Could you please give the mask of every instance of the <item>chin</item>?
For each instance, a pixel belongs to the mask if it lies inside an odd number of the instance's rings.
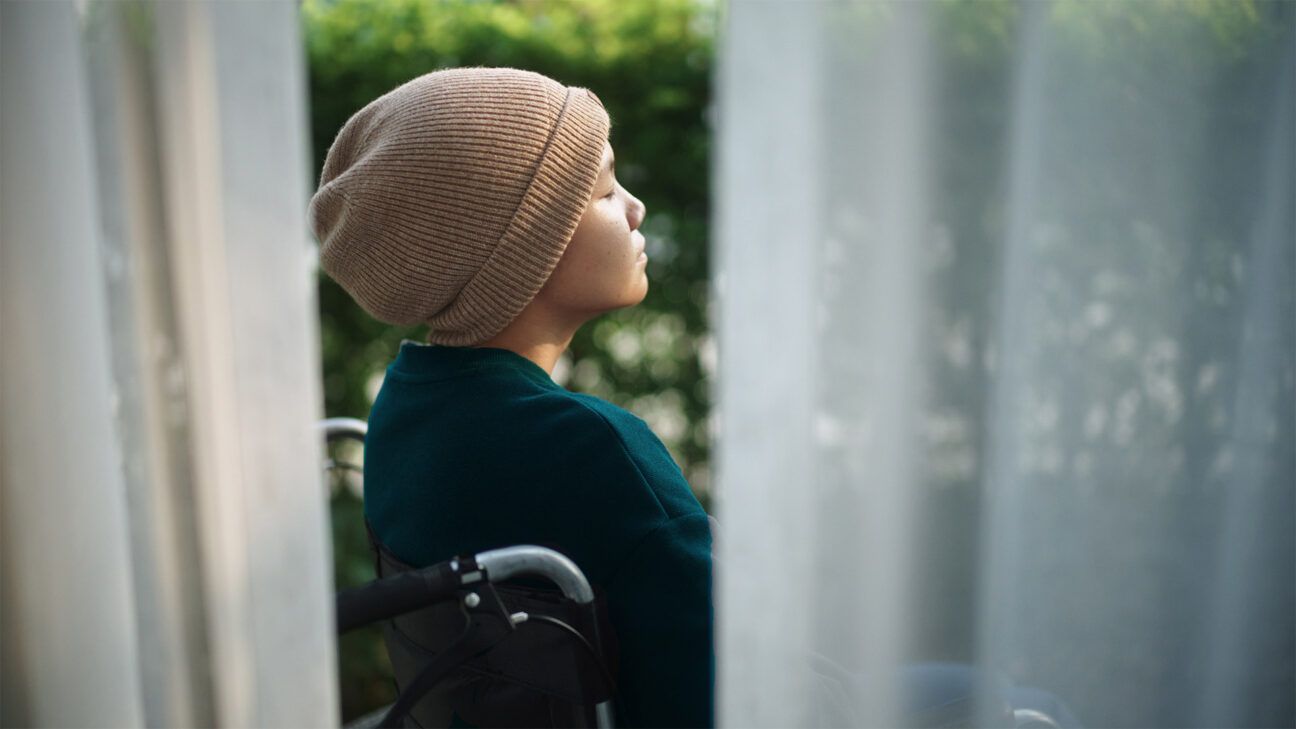
[[[635,306],[641,303],[646,297],[647,291],[647,287],[643,287],[636,293],[625,298],[616,308],[621,309]]]

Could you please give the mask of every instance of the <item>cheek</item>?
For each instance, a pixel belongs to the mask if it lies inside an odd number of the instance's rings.
[[[587,224],[592,236],[605,237],[628,229],[625,200],[619,196],[615,198],[601,200],[599,204],[588,212],[582,224]]]
[[[628,253],[633,247],[629,241],[629,229],[623,213],[624,209],[614,203],[610,203],[597,210],[592,210],[581,220],[558,265],[555,275],[584,280],[587,285],[592,281],[617,273],[632,257]]]
[[[556,287],[569,295],[579,295],[581,291],[589,288],[599,277],[600,269],[598,248],[595,241],[591,236],[592,230],[587,228],[571,240],[552,276]]]
[[[616,220],[612,216],[604,215],[588,220],[588,224],[573,240],[576,249],[573,256],[573,267],[579,267],[589,272],[612,265],[622,257],[622,244],[627,235],[626,231],[618,227]]]

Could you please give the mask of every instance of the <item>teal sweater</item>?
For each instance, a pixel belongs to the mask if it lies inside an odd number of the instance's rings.
[[[379,540],[404,562],[421,567],[461,554],[518,544],[537,544],[556,548],[574,560],[596,588],[604,592],[618,650],[617,724],[621,726],[714,726],[714,669],[711,538],[707,517],[666,448],[642,419],[597,397],[571,392],[554,382],[542,367],[512,351],[496,348],[462,348],[406,342],[391,365],[370,414],[365,453],[365,514]]]

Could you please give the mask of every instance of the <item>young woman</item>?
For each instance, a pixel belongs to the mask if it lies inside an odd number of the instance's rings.
[[[711,538],[707,517],[666,448],[640,418],[599,398],[569,391],[550,378],[556,362],[582,324],[605,312],[639,303],[648,290],[642,224],[646,207],[617,181],[608,115],[595,94],[528,71],[504,68],[456,68],[422,75],[366,105],[344,125],[330,149],[309,213],[323,268],[370,314],[393,325],[428,324],[427,343],[403,342],[370,414],[365,459],[365,514],[378,541],[408,565],[421,566],[493,548],[528,543],[553,547],[571,557],[605,598],[617,654],[617,722],[625,726],[709,726],[715,723]],[[457,709],[450,722],[468,721]]]

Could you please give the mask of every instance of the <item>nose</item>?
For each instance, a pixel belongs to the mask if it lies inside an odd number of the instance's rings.
[[[627,219],[631,230],[634,231],[641,225],[646,214],[646,206],[636,197],[630,194],[631,203],[627,208]]]

